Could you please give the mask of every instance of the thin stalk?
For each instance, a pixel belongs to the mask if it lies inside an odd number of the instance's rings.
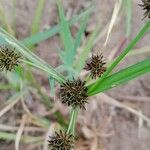
[[[126,37],[129,37],[131,32],[131,28],[132,16],[132,0],[127,0],[125,1],[126,7]]]
[[[72,108],[71,113],[71,117],[70,122],[68,127],[67,134],[73,134],[71,135],[75,136],[75,129],[76,125],[77,117],[79,111],[79,107],[75,108]]]
[[[40,69],[46,72],[47,73],[49,74],[47,75],[51,75],[51,71],[49,70],[48,66],[44,66],[38,65],[29,61],[23,59],[21,60],[22,62],[35,67]],[[53,77],[52,75],[53,78],[57,80],[57,81],[61,83],[65,81],[64,77],[62,75],[61,77],[57,76],[56,78],[55,74]],[[59,81],[58,78],[57,77],[59,77]]]
[[[22,136],[21,141],[25,142],[26,143],[33,143],[41,141],[43,141],[43,137],[28,136]],[[12,133],[2,132],[0,132],[0,140],[7,140],[11,141],[16,139],[16,134]]]

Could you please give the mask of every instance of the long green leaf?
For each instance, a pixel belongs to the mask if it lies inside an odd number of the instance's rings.
[[[29,46],[34,46],[32,45],[37,44],[47,39],[60,32],[60,25],[57,25],[47,30],[40,32],[36,34],[21,41],[24,45]],[[89,14],[89,11],[93,10],[93,7],[90,7],[92,8],[86,10],[82,13],[80,15],[76,16],[70,20],[69,19],[69,24],[70,26],[74,24],[84,17],[88,12]]]
[[[33,53],[17,40],[12,36],[6,32],[6,31],[1,28],[0,29],[0,42],[1,42],[0,44],[2,44],[3,41],[3,44],[7,44],[13,47],[15,47],[15,51],[16,50],[20,53],[27,59],[30,61],[29,63],[34,66],[37,67],[42,70],[48,73],[48,75],[52,77],[57,80],[57,81],[61,83],[65,81],[64,77],[60,74],[53,68],[43,60],[41,59]]]
[[[14,89],[14,86],[10,84],[0,84],[0,90],[3,90]]]
[[[97,80],[94,85],[90,88],[90,92],[94,92],[96,86],[100,84],[109,74],[109,72],[110,74],[112,70],[118,65],[120,61],[124,59],[127,54],[132,50],[137,43],[145,34],[147,32],[150,30],[150,21],[148,21],[143,27],[137,35],[131,42],[127,47],[114,61],[108,68],[106,72],[102,75],[102,77]]]
[[[89,16],[91,12],[90,12],[88,13],[87,13],[83,19],[82,21],[81,19],[81,25],[76,37],[74,45],[73,54],[75,56],[77,49],[80,45],[81,43],[83,34],[86,28],[87,23],[89,18]]]
[[[41,19],[44,6],[45,2],[45,0],[39,0],[37,6],[35,13],[35,14],[32,25],[31,30],[31,35],[33,35],[39,31],[40,23]]]
[[[53,78],[49,77],[48,77],[50,89],[50,93],[52,97],[53,96],[54,98],[55,94],[55,80]]]
[[[28,136],[27,136],[22,136],[21,141],[22,141],[26,143],[33,143],[36,142],[34,143],[41,141],[43,141],[43,137]],[[15,140],[16,138],[16,134],[12,133],[4,132],[0,132],[0,139],[7,140]]]
[[[77,72],[80,72],[83,68],[85,64],[88,57],[89,53],[91,50],[93,46],[94,42],[95,39],[99,31],[99,27],[97,27],[91,35],[88,40],[87,43],[80,56],[77,60],[76,65],[75,63],[75,68]]]
[[[109,76],[103,80],[100,84],[94,83],[88,86],[88,95],[91,96],[99,93],[109,89],[117,86],[135,78],[148,72],[150,72],[150,58],[148,59],[143,61],[129,67],[120,71]],[[93,92],[89,92],[92,91],[89,89],[93,87],[94,85],[94,89]]]
[[[131,27],[132,13],[132,0],[127,0],[122,2],[125,2],[122,4],[125,4],[126,8],[126,37],[130,37],[129,36],[131,32]]]
[[[56,0],[57,5],[59,13],[60,21],[60,25],[61,29],[60,31],[61,39],[62,39],[65,50],[65,54],[64,59],[63,61],[67,64],[65,65],[72,66],[73,62],[73,57],[74,57],[72,53],[73,51],[73,47],[74,43],[71,33],[69,24],[66,18],[65,17],[64,11],[63,9],[63,5],[61,0]]]
[[[9,22],[6,16],[6,14],[4,10],[1,2],[0,3],[0,16],[1,16],[0,20],[3,24],[5,29],[11,34],[14,35],[14,31],[12,29],[12,27],[11,27]]]

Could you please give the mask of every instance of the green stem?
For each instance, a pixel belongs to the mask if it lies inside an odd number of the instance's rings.
[[[21,141],[27,143],[33,143],[41,141],[43,141],[43,137],[28,136],[24,135],[21,137]],[[17,139],[16,138],[16,134],[12,133],[2,132],[0,132],[0,140],[10,140],[8,141],[13,140]]]
[[[14,89],[14,86],[10,84],[0,84],[0,90],[5,90]]]
[[[47,65],[44,65],[36,64],[33,62],[27,60],[21,59],[20,61],[27,64],[35,67],[41,69],[41,70],[46,72],[47,74],[48,72],[48,76],[49,75],[53,78],[60,83],[63,83],[65,80],[63,76],[61,74],[61,78],[59,75],[53,74],[52,75],[51,71]],[[57,74],[59,73],[57,72],[56,72]]]
[[[78,113],[79,109],[79,107],[75,108],[72,108],[71,113],[71,117],[70,122],[68,127],[67,134],[73,134],[71,135],[75,136],[75,130],[77,118]]]
[[[117,65],[124,57],[125,59],[125,57],[128,53],[131,49],[132,50],[139,40],[143,37],[145,33],[149,31],[150,27],[150,21],[148,21],[143,27],[137,35],[131,42],[127,47],[114,61],[107,70],[102,76],[102,77],[98,79],[94,85],[89,89],[88,93],[94,92],[93,91],[98,84],[99,86],[100,82],[101,82],[106,78]]]

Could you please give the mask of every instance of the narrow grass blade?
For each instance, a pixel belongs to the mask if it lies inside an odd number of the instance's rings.
[[[21,41],[24,45],[28,46],[32,46],[41,42],[51,37],[60,32],[60,25],[57,25],[47,30],[40,32],[36,34]],[[86,14],[94,8],[92,6],[91,8],[86,10],[82,13],[80,15],[76,16],[70,20],[69,21],[69,25],[71,26],[77,22],[81,19],[86,15],[88,15]]]
[[[94,42],[95,39],[99,31],[99,27],[97,27],[93,33],[92,33],[87,42],[87,43],[80,56],[77,60],[75,66],[75,70],[78,72],[80,72],[83,68],[85,64],[88,57],[89,53],[91,50],[93,46]]]
[[[107,72],[108,73],[110,73],[117,65],[122,59],[123,61],[123,59],[129,52],[129,50],[130,52],[133,48],[142,37],[149,31],[150,27],[150,21],[148,21],[140,31],[137,35],[131,42],[127,47],[117,58],[111,65],[108,69]]]
[[[55,96],[55,80],[53,78],[49,77],[48,80],[49,80],[50,90],[50,94],[51,96]]]
[[[5,28],[10,34],[14,35],[14,32],[11,27],[9,21],[8,23],[8,18],[7,20],[2,4],[1,6],[1,1],[0,3],[0,12],[1,20],[3,23]]]
[[[43,11],[45,2],[45,0],[39,0],[37,6],[34,17],[31,29],[31,35],[33,35],[39,31],[40,23]]]
[[[94,83],[88,86],[88,95],[91,96],[107,90],[111,88],[115,87],[121,84],[128,82],[128,81],[133,79],[144,74],[148,72],[150,72],[150,58],[148,59],[143,61],[129,67],[122,70],[107,77],[103,80],[100,84]],[[94,85],[94,88],[92,92],[90,92],[91,90],[89,89],[93,87]]]
[[[26,143],[32,143],[36,142],[43,141],[43,137],[28,136],[23,136],[21,139],[21,141],[25,142]],[[11,141],[9,140],[15,140],[16,138],[16,134],[12,133],[4,132],[0,132],[0,139],[7,140]]]
[[[0,84],[0,90],[5,90],[14,89],[14,86],[10,84]]]
[[[69,24],[65,17],[64,11],[63,9],[63,5],[61,0],[56,0],[57,5],[59,13],[60,21],[60,25],[61,29],[60,31],[61,39],[62,39],[65,50],[65,57],[62,58],[65,60],[63,60],[66,64],[68,66],[72,66],[73,62],[73,47],[74,43],[71,33]]]
[[[14,131],[13,132],[18,130],[19,126],[13,126],[4,124],[0,124],[0,131],[5,131],[10,132]],[[24,130],[25,131],[29,132],[28,133],[32,132],[33,134],[33,131],[41,132],[45,132],[47,129],[42,128],[33,126],[28,126],[30,127],[25,127]]]
[[[114,10],[112,16],[108,30],[106,38],[104,45],[105,46],[106,46],[111,32],[116,21],[119,14],[120,8],[121,8],[122,0],[117,0],[115,4]]]
[[[127,47],[114,61],[108,68],[106,72],[102,75],[102,77],[98,79],[95,83],[94,86],[92,86],[90,89],[90,93],[91,92],[95,89],[95,87],[93,87],[99,85],[102,81],[102,79],[103,81],[119,63],[120,61],[124,59],[127,54],[131,51],[138,42],[150,29],[150,21],[148,21],[143,27],[137,35],[131,42]]]
[[[79,110],[78,106],[77,108],[74,109],[73,107],[71,111],[71,116],[69,126],[67,130],[67,134],[71,134],[75,136],[75,128],[78,114]]]
[[[132,0],[125,0],[127,1],[123,1],[125,5],[126,9],[126,37],[130,37],[129,36],[131,32],[131,27],[132,13]]]
[[[83,34],[86,28],[87,23],[91,12],[90,10],[89,13],[87,13],[83,19],[81,21],[81,25],[76,37],[74,45],[73,53],[74,57],[75,57],[77,50],[78,47],[80,46],[82,39]]]
[[[22,62],[35,67],[38,68],[43,71],[47,73],[49,74],[47,75],[49,75],[56,80],[61,83],[65,81],[64,77],[60,75],[58,74],[60,73],[54,72],[56,73],[52,72],[51,68],[50,70],[48,66],[47,68],[47,66],[34,63],[30,62],[31,61],[22,60]]]
[[[64,66],[68,72],[68,78],[73,78],[71,77],[76,75],[75,74],[74,72],[76,72],[73,67],[73,65],[77,49],[80,45],[81,43],[81,39],[84,31],[86,27],[87,22],[91,11],[89,11],[89,13],[87,13],[83,19],[81,26],[78,32],[77,31],[77,35],[74,43],[74,41],[73,41],[69,27],[68,21],[67,23],[64,16],[63,8],[58,8],[60,9],[59,13],[61,16],[60,15],[61,21],[61,23],[62,29],[60,33],[63,40],[64,46],[66,51],[62,51],[61,54],[61,58],[64,63]],[[67,33],[69,34],[66,34]]]
[[[3,43],[5,41],[4,45],[5,44],[7,44],[13,47],[15,47],[15,50],[22,54],[25,58],[31,61],[31,65],[33,65],[41,69],[42,70],[46,71],[49,75],[50,76],[57,80],[57,81],[61,83],[65,81],[64,77],[60,74],[53,68],[43,60],[41,59],[33,53],[17,40],[12,36],[7,33],[6,31],[1,28],[0,29],[0,38]]]

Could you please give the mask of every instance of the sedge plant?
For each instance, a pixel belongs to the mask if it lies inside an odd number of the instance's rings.
[[[56,81],[59,85],[59,93],[61,102],[67,105],[70,110],[70,120],[66,130],[56,131],[52,137],[50,134],[49,144],[49,148],[54,150],[61,149],[74,149],[74,142],[76,134],[76,123],[78,114],[80,110],[85,108],[85,104],[88,103],[88,97],[92,96],[110,89],[125,83],[150,71],[150,57],[144,60],[114,73],[112,72],[117,66],[135,46],[141,39],[144,35],[149,33],[150,29],[150,20],[146,21],[137,34],[130,42],[121,54],[112,61],[111,64],[107,65],[107,62],[103,61],[103,55],[93,55],[91,59],[86,63],[90,51],[94,45],[94,41],[97,36],[100,32],[99,24],[95,29],[94,32],[90,35],[85,46],[82,51],[80,56],[76,60],[77,50],[81,44],[83,35],[89,18],[93,8],[89,8],[82,14],[68,21],[65,16],[63,5],[61,0],[56,0],[60,20],[60,24],[47,31],[36,33],[38,26],[34,31],[32,28],[33,34],[36,34],[21,41],[19,41],[14,37],[4,30],[5,29],[0,28],[0,42],[1,46],[5,46],[9,50],[14,52],[15,57],[18,53],[20,57],[18,62],[14,66],[6,65],[14,62],[10,59],[9,63],[6,62],[4,55],[5,51],[1,51],[0,56],[0,62],[4,64],[0,66],[7,71],[11,71],[17,67],[15,66],[19,64],[35,67],[39,69],[43,72],[47,74],[49,81],[50,87],[54,90]],[[59,33],[63,44],[63,50],[59,50],[59,56],[63,63],[63,64],[56,68],[51,67],[50,65],[36,55],[29,49],[35,44],[39,43],[52,36],[57,33]],[[77,33],[74,39],[71,33],[70,26],[80,19],[82,21],[80,27]],[[145,17],[149,18],[150,10],[150,5],[149,1],[143,1],[142,2],[144,3],[139,5],[146,9]],[[90,71],[90,75],[86,78],[81,80],[80,78],[80,74],[83,69]],[[148,118],[143,115],[139,115],[136,111],[128,107],[128,108],[120,104],[124,108],[150,122]],[[27,92],[24,88],[20,88],[21,92],[20,93],[19,98]],[[45,123],[41,123],[41,126],[47,127],[49,124]],[[66,76],[63,75],[62,70],[68,73]],[[20,70],[21,73],[23,71],[23,67]],[[127,33],[129,37],[129,28]],[[16,102],[18,101],[14,101],[13,106]],[[35,24],[31,27],[34,28]],[[7,138],[7,134],[2,134],[5,135]]]

